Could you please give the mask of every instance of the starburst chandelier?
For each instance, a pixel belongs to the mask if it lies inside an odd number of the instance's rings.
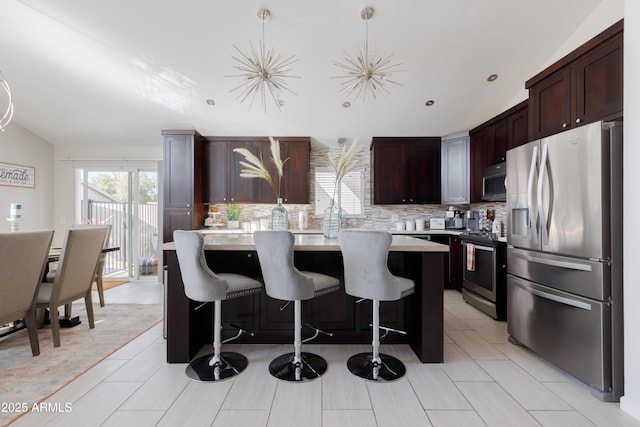
[[[279,111],[284,103],[280,96],[284,90],[295,95],[293,91],[288,88],[286,79],[300,77],[289,75],[291,65],[298,61],[294,55],[286,57],[281,54],[277,54],[274,48],[266,49],[264,25],[269,21],[271,15],[268,9],[259,9],[257,16],[262,23],[262,38],[259,43],[259,50],[250,44],[249,52],[245,53],[236,46],[232,45],[240,55],[231,57],[238,63],[233,67],[242,73],[226,77],[241,77],[241,83],[229,92],[238,92],[237,98],[242,102],[250,98],[249,110],[257,99],[260,101],[266,114],[268,98],[272,99]]]
[[[7,102],[7,106],[6,110],[0,118],[0,131],[4,132],[4,128],[11,122],[14,110],[13,105],[13,100],[11,90],[8,83],[4,78],[0,72],[0,87],[6,92]]]
[[[368,37],[368,23],[374,14],[374,10],[371,6],[361,10],[361,17],[366,23],[366,37],[363,45],[357,47],[353,56],[345,52],[344,62],[333,61],[334,65],[338,66],[343,70],[344,74],[340,76],[336,76],[331,78],[344,80],[341,83],[340,93],[348,97],[354,96],[355,99],[361,99],[363,102],[370,98],[376,99],[379,94],[383,92],[389,94],[388,85],[394,85],[401,86],[401,84],[391,79],[392,73],[402,71],[396,68],[402,64],[392,61],[392,55],[387,56],[377,53],[370,49]]]

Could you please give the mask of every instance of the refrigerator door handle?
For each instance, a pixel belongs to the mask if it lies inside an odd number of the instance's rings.
[[[535,173],[537,168],[538,148],[536,145],[533,149],[527,185],[527,204],[529,223],[530,228],[532,228],[532,236],[534,243],[537,243],[538,235],[537,225],[538,221],[538,211],[535,212],[535,218],[532,214],[533,198],[533,188]]]
[[[543,210],[543,187],[545,174],[547,174],[548,145],[543,143],[542,148],[540,166],[540,171],[538,179],[537,191],[538,207],[540,218],[540,225],[542,242],[543,246],[549,243],[549,220],[548,215],[550,211],[546,214]],[[553,203],[550,196],[549,198],[549,204]]]
[[[561,261],[527,255],[516,253],[512,253],[512,256],[521,258],[527,261],[540,264],[569,269],[589,272],[592,271],[591,265],[578,263],[576,262]]]
[[[532,294],[542,298],[556,302],[573,307],[577,308],[591,311],[591,305],[583,302],[574,300],[569,298],[556,295],[545,292],[532,288],[527,288],[526,291]]]

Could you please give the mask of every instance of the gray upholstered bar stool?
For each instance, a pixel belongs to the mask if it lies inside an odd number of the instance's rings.
[[[340,230],[339,240],[343,256],[346,293],[359,298],[371,299],[373,304],[373,329],[372,352],[356,354],[348,360],[347,366],[351,373],[360,377],[371,381],[384,382],[396,380],[402,377],[406,371],[404,364],[395,357],[379,353],[380,340],[379,305],[380,301],[392,301],[397,300],[414,293],[414,282],[409,279],[395,276],[390,273],[387,263],[389,250],[393,238],[388,232],[374,231]],[[387,333],[391,331],[404,333],[388,328],[383,328]]]
[[[294,266],[294,235],[287,231],[256,231],[253,235],[264,280],[266,293],[271,297],[289,302],[294,301],[294,352],[281,355],[272,361],[269,367],[270,373],[278,379],[289,381],[306,381],[315,379],[322,375],[327,369],[327,364],[324,358],[315,354],[301,351],[303,341],[301,337],[301,300],[305,300],[329,293],[339,289],[339,280],[333,277],[314,272],[300,271]],[[303,342],[313,338],[321,331],[315,328],[317,334]]]
[[[195,301],[205,303],[214,302],[214,314],[213,327],[214,335],[213,346],[214,352],[191,361],[186,370],[186,376],[198,381],[219,381],[235,376],[244,370],[248,363],[247,359],[244,355],[233,352],[221,352],[221,301],[237,297],[253,294],[261,291],[262,287],[261,283],[248,277],[232,273],[221,273],[217,274],[210,270],[205,259],[204,246],[204,238],[200,232],[176,230],[173,234],[176,252],[184,285],[185,293],[188,298]],[[236,339],[241,333],[248,332],[240,329],[239,334],[230,339]]]

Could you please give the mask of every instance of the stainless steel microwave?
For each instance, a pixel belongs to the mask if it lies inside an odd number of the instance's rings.
[[[501,163],[490,166],[483,169],[482,184],[482,200],[491,201],[506,201],[506,162]]]

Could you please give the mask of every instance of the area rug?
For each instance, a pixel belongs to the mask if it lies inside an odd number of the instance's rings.
[[[25,402],[31,405],[46,397],[120,348],[142,333],[161,321],[163,313],[162,305],[110,304],[102,308],[94,303],[94,317],[96,324],[94,329],[89,329],[84,304],[75,303],[72,309],[74,314],[80,316],[81,324],[74,328],[61,328],[61,347],[53,348],[51,328],[47,325],[39,331],[40,356],[32,356],[26,329],[0,340],[0,402]],[[1,411],[0,416],[0,425],[4,425],[17,414]]]
[[[106,290],[125,284],[130,282],[127,280],[103,280],[103,290]],[[97,284],[94,282],[92,286],[92,290],[97,290]]]

